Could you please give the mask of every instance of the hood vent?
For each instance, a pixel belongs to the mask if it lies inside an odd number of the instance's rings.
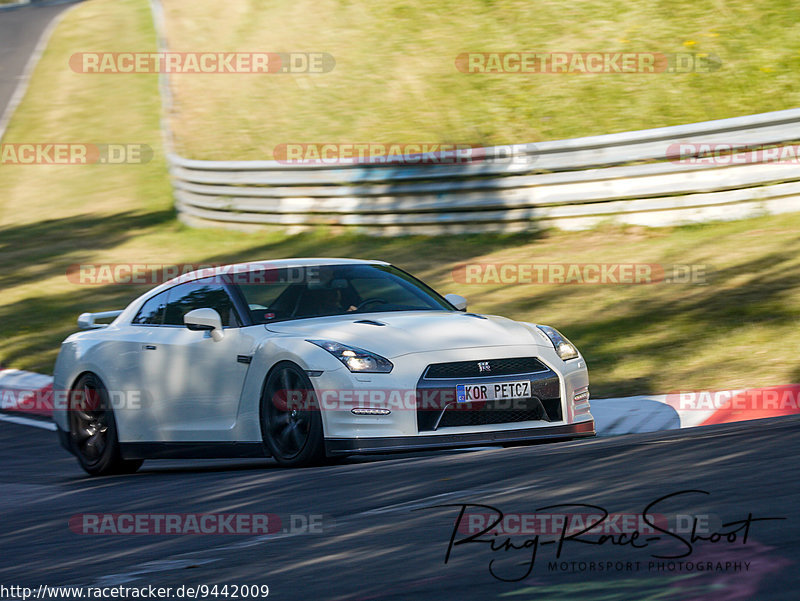
[[[364,320],[360,320],[354,321],[354,323],[378,326],[386,326],[387,324],[373,320],[367,319],[362,319]]]

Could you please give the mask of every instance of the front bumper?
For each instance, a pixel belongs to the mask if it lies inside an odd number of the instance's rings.
[[[459,349],[409,354],[392,358],[394,369],[390,374],[352,374],[345,368],[324,371],[319,377],[313,377],[312,382],[323,407],[322,415],[325,437],[332,439],[355,439],[419,437],[431,432],[429,425],[421,424],[418,419],[418,409],[413,398],[420,393],[420,388],[431,389],[435,382],[421,378],[430,364],[450,362],[489,360],[507,357],[524,357],[535,356],[553,372],[547,376],[546,389],[535,388],[537,396],[545,402],[560,402],[562,407],[547,420],[514,421],[509,423],[465,424],[447,428],[449,434],[488,434],[501,429],[510,431],[546,428],[592,420],[589,402],[573,403],[574,392],[588,386],[589,382],[585,363],[582,358],[566,362],[560,361],[553,348],[527,345]],[[362,393],[371,400],[358,404],[390,409],[391,415],[353,415],[349,404],[335,402],[344,392]],[[440,387],[449,388],[454,395],[456,383],[470,382],[470,378],[456,381],[439,380]],[[537,382],[546,374],[539,373],[524,377]],[[520,375],[497,377],[499,381],[520,379]],[[373,403],[371,393],[382,391],[386,393]],[[390,392],[399,394],[399,398],[389,396]],[[436,430],[440,435],[445,433],[441,427]],[[495,378],[486,378],[487,383]]]
[[[595,425],[592,419],[571,424],[534,428],[484,432],[406,436],[363,438],[326,438],[325,443],[327,455],[340,455],[401,452],[441,448],[459,448],[475,446],[544,441],[563,440],[582,437],[590,437],[595,435]]]

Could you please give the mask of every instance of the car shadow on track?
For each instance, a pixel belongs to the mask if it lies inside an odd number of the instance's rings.
[[[272,459],[236,459],[156,460],[146,461],[134,477],[153,476],[164,474],[237,472],[261,470],[299,472],[306,470],[316,470],[350,465],[375,464],[386,462],[424,458],[431,458],[490,450],[499,450],[503,447],[477,447],[473,448],[449,450],[362,456],[352,456],[340,458],[333,458],[323,465],[304,468],[286,468],[279,465]],[[110,476],[106,478],[131,477],[129,476]]]

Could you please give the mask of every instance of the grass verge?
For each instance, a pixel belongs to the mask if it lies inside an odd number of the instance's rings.
[[[337,62],[331,73],[314,75],[182,74],[172,77],[177,107],[173,122],[180,154],[201,159],[266,159],[280,143],[427,143],[502,144],[540,141],[688,123],[800,106],[800,23],[793,0],[733,0],[722,3],[635,0],[526,2],[518,0],[487,0],[374,2],[370,0],[298,0],[266,3],[240,2],[223,8],[214,0],[172,0],[166,5],[167,33],[172,51],[329,52]],[[455,57],[464,52],[608,52],[707,53],[717,55],[723,66],[711,73],[647,74],[465,74],[456,69]]]

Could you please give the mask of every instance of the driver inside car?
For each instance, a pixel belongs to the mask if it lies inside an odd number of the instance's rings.
[[[356,305],[348,304],[344,301],[341,288],[329,288],[314,291],[314,295],[317,306],[318,313],[321,315],[334,314],[339,314],[343,312],[351,312],[357,309]]]

